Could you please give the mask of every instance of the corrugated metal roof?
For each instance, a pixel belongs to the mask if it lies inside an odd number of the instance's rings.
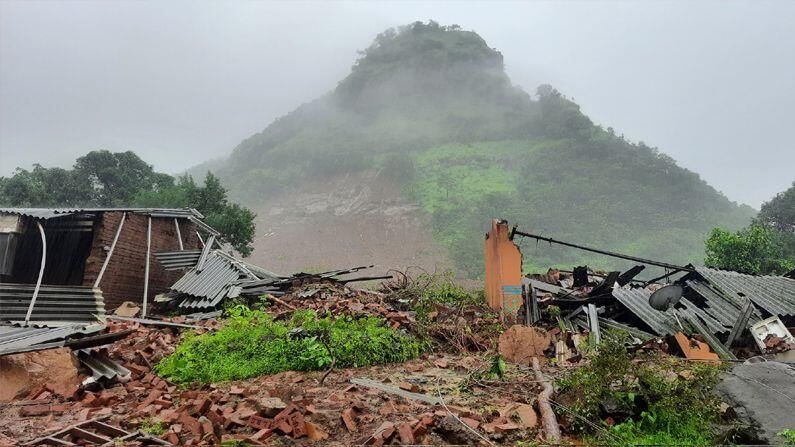
[[[197,263],[201,254],[202,250],[177,250],[179,251],[159,252],[153,255],[166,270],[176,270],[195,266]]]
[[[744,298],[751,299],[753,303],[773,315],[784,316],[795,316],[795,280],[781,276],[754,276],[731,271],[718,270],[704,267],[697,267],[696,271],[717,290],[736,303],[741,303]]]
[[[99,212],[130,212],[150,215],[158,217],[194,217],[200,219],[205,217],[195,209],[183,208],[114,208],[109,208],[0,208],[0,213],[14,214],[43,219],[48,219],[73,214]]]
[[[131,373],[129,370],[109,357],[106,349],[87,348],[76,351],[80,362],[92,371],[92,375],[91,379],[95,380],[106,379],[118,379],[123,381],[130,377]]]
[[[34,322],[49,322],[53,321],[72,322],[94,322],[103,318],[105,313],[104,300],[100,289],[96,288],[79,286],[41,285],[30,319]],[[29,306],[31,301],[35,285],[27,284],[0,283],[0,321],[24,321]]]
[[[671,335],[681,330],[672,309],[662,312],[651,307],[649,301],[652,291],[642,288],[632,288],[627,286],[613,289],[613,296],[659,335]],[[728,332],[734,323],[733,321],[727,325],[723,323],[706,309],[698,306],[683,296],[677,306],[677,312],[684,315],[694,315],[699,317],[704,323],[709,331],[715,334]],[[680,321],[684,326],[684,322],[680,317]]]
[[[105,326],[101,324],[85,325],[74,324],[76,325],[63,326],[55,328],[39,327],[25,327],[6,325],[0,325],[0,355],[10,354],[18,352],[28,351],[43,343],[61,342],[67,338],[78,333],[88,334],[102,330]]]
[[[650,327],[657,335],[670,335],[679,331],[671,310],[664,312],[659,311],[653,308],[649,304],[649,299],[651,292],[646,289],[640,288],[632,288],[625,286],[626,287],[614,288],[612,294],[618,301]]]
[[[207,259],[201,271],[197,271],[196,267],[191,268],[176,282],[171,286],[171,290],[188,296],[180,303],[180,307],[187,308],[198,308],[202,309],[215,307],[222,300],[226,297],[230,287],[236,282],[242,279],[258,279],[243,264],[231,257],[216,249],[208,253]]]
[[[686,280],[684,283],[699,295],[705,299],[705,303],[704,310],[721,322],[724,326],[731,327],[735,324],[739,317],[741,310],[742,303],[736,303],[725,297],[712,289],[708,283],[696,280]],[[761,320],[760,314],[758,310],[754,309],[748,323],[752,324]]]

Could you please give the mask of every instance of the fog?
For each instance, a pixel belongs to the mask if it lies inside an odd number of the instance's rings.
[[[10,174],[17,165],[69,166],[77,156],[94,149],[134,150],[159,170],[175,173],[211,158],[225,156],[238,143],[297,106],[329,91],[347,74],[359,51],[368,46],[376,34],[389,27],[430,19],[476,31],[505,56],[506,68],[513,81],[531,93],[539,83],[548,83],[576,101],[595,122],[660,149],[736,201],[756,206],[790,185],[795,177],[795,147],[788,135],[795,120],[795,2],[679,2],[385,3],[101,2],[4,2],[0,2],[0,175]]]

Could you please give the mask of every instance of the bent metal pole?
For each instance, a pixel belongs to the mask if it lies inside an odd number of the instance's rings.
[[[46,262],[46,237],[45,232],[41,224],[37,219],[36,223],[41,236],[42,246],[42,251],[40,269],[37,281],[30,304],[27,311],[24,323],[27,326],[29,322],[41,285]]]

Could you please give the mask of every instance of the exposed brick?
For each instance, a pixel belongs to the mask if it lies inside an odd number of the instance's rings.
[[[341,417],[348,431],[354,432],[358,430],[355,420],[355,416],[352,408],[347,408],[341,413]]]
[[[144,283],[143,279],[146,261],[146,237],[148,216],[128,213],[121,233],[112,257],[103,276],[100,286],[102,290],[106,309],[113,310],[125,301],[142,302]],[[107,255],[105,248],[111,245],[122,216],[122,212],[105,212],[94,226],[94,234],[90,254],[86,260],[83,278],[83,285],[93,285]],[[152,217],[151,252],[179,250],[179,245],[173,218],[164,218]],[[150,264],[149,291],[150,298],[159,293],[165,292],[183,273],[179,271],[168,271],[151,255]],[[185,249],[194,249],[200,247],[194,224],[183,219],[179,219],[180,229]]]
[[[253,415],[248,418],[247,425],[257,430],[266,429],[272,428],[272,421],[257,415]]]
[[[29,405],[20,407],[19,414],[23,417],[31,417],[48,415],[52,413],[52,407],[49,405]]]
[[[212,401],[211,400],[207,398],[202,398],[204,399],[198,399],[195,406],[195,412],[198,414],[206,414],[212,405]]]
[[[307,435],[305,427],[305,421],[301,413],[295,412],[288,416],[289,423],[293,428],[293,438],[299,438]]]
[[[398,433],[401,443],[407,445],[411,445],[415,444],[415,441],[413,431],[411,427],[408,423],[404,423],[398,426]]]

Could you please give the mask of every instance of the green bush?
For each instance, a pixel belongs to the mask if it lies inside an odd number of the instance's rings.
[[[709,425],[718,418],[716,397],[712,394],[712,387],[717,383],[719,370],[717,366],[704,363],[689,363],[677,358],[659,355],[644,358],[639,362],[632,361],[624,345],[625,338],[611,333],[593,354],[588,365],[573,371],[558,382],[563,399],[570,397],[574,403],[567,401],[572,414],[568,414],[573,428],[579,435],[596,436],[595,442],[613,445],[710,445],[714,439]],[[617,420],[615,425],[610,426],[601,421],[607,416],[599,405],[609,401],[615,408],[613,417]],[[630,415],[622,421],[615,415],[620,413]]]
[[[289,370],[321,370],[329,368],[335,358],[335,367],[357,367],[394,362],[401,362],[418,356],[423,349],[423,343],[416,338],[388,327],[382,319],[372,317],[355,319],[351,317],[319,317],[314,311],[298,311],[289,322],[277,322],[261,311],[253,311],[241,306],[230,311],[230,317],[223,328],[213,333],[187,336],[172,355],[165,358],[157,365],[157,373],[177,383],[202,382],[213,382],[242,379]]]
[[[417,318],[421,321],[427,321],[429,313],[434,310],[436,304],[451,306],[482,305],[485,301],[483,294],[471,292],[455,283],[455,272],[447,271],[441,274],[423,274],[418,277],[406,293],[412,297],[411,309],[417,313]]]

